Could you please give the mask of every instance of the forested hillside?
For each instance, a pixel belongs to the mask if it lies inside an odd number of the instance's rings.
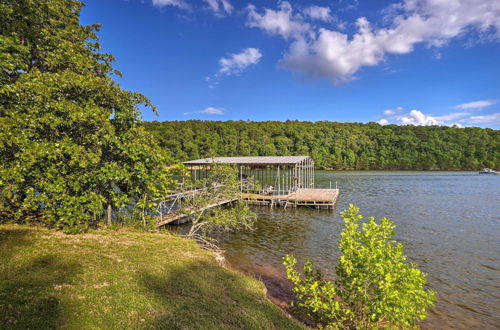
[[[500,168],[500,130],[476,128],[454,128],[442,126],[400,126],[392,125],[384,126],[374,123],[362,124],[358,123],[312,122],[288,121],[284,122],[272,121],[261,122],[241,121],[206,121],[193,120],[169,122],[145,122],[146,128],[156,136],[161,146],[168,149],[176,162],[212,156],[281,155],[312,155],[318,168],[347,169],[455,170],[462,169],[472,170],[484,167]]]

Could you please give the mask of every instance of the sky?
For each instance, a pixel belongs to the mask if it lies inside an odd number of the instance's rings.
[[[211,0],[84,0],[85,5],[81,15],[82,24],[102,23],[99,34],[102,51],[116,56],[115,68],[123,72],[123,77],[115,79],[126,89],[143,93],[158,107],[159,115],[143,109],[143,119],[150,120],[290,120],[354,122],[407,125],[450,125],[500,128],[500,0],[412,0],[390,1],[356,0],[275,1]]]

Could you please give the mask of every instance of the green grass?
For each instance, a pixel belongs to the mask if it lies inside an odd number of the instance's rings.
[[[249,329],[301,329],[303,325],[290,318],[266,298],[263,284],[252,278],[218,266],[212,254],[202,250],[193,242],[171,234],[155,234],[136,232],[128,230],[112,231],[98,231],[91,233],[71,236],[41,228],[12,225],[0,225],[0,328],[55,328],[88,329],[92,328],[121,329],[127,328],[200,329],[242,328]]]

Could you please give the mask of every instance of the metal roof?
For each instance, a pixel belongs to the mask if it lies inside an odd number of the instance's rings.
[[[310,158],[309,156],[250,156],[246,157],[223,157],[207,158],[195,160],[187,161],[183,163],[186,165],[204,165],[213,163],[247,165],[270,165],[291,164],[291,165],[299,163]]]

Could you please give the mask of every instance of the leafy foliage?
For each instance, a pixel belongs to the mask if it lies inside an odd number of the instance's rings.
[[[320,272],[313,270],[311,260],[307,261],[304,267],[304,278],[295,270],[296,259],[290,256],[283,258],[288,277],[295,285],[294,292],[298,299],[297,307],[305,311],[309,317],[325,325],[335,328],[354,327],[358,328],[387,327],[414,327],[417,321],[425,319],[427,308],[433,305],[436,296],[433,291],[424,289],[426,275],[418,269],[416,264],[406,262],[406,257],[403,252],[403,245],[392,240],[395,226],[389,219],[383,217],[378,223],[372,216],[365,222],[361,223],[362,217],[355,206],[350,205],[349,209],[341,213],[345,223],[339,246],[342,253],[336,269],[337,277],[335,283],[323,279]]]
[[[324,121],[310,122],[288,121],[283,122],[273,121],[260,122],[242,121],[202,121],[193,120],[178,122],[145,122],[145,127],[155,135],[161,146],[167,149],[180,161],[213,156],[250,156],[297,155],[306,154],[312,156],[317,168],[329,169],[438,170],[478,169],[483,167],[500,168],[500,130],[484,129],[475,127],[461,128],[438,126],[405,126],[351,123],[340,123]]]
[[[199,189],[199,193],[193,195],[185,200],[180,211],[190,216],[192,222],[188,236],[192,238],[201,238],[201,235],[207,234],[214,231],[230,231],[248,229],[252,229],[256,216],[241,199],[240,182],[238,179],[236,168],[226,164],[213,164],[206,179],[192,181],[193,187]],[[211,206],[224,201],[231,201],[232,208],[218,207],[211,209]]]
[[[100,53],[97,33],[100,25],[82,26],[78,23],[82,2],[73,0],[49,0],[45,1],[25,0],[0,0],[0,190],[0,213],[14,221],[43,220],[45,224],[72,232],[84,230],[98,222],[108,204],[117,209],[133,201],[139,201],[143,210],[154,209],[154,199],[164,194],[170,181],[168,171],[163,167],[168,159],[166,153],[158,147],[141,125],[139,106],[144,105],[155,109],[147,98],[140,94],[124,90],[112,80],[111,75],[120,73],[112,69],[113,55]]]
[[[319,269],[313,269],[312,261],[307,259],[304,266],[304,274],[303,278],[295,268],[297,261],[293,256],[287,256],[283,258],[288,279],[295,285],[293,292],[298,300],[292,303],[294,307],[296,307],[305,312],[308,317],[322,325],[328,325],[333,326],[342,324],[348,311],[343,310],[344,306],[337,297],[338,292],[333,282],[324,279]]]

